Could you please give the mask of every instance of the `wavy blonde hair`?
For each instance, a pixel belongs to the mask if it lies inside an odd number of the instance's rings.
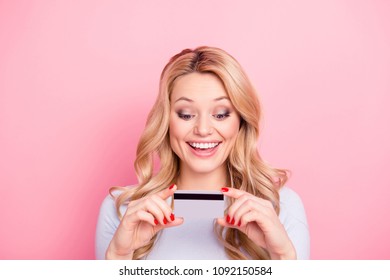
[[[192,50],[186,49],[172,57],[163,70],[160,78],[159,95],[147,119],[146,125],[138,144],[136,158],[134,164],[139,184],[133,188],[121,188],[122,192],[116,199],[117,212],[120,217],[119,207],[131,200],[135,200],[151,194],[159,192],[166,188],[177,180],[179,173],[179,159],[170,146],[169,132],[170,97],[177,78],[194,72],[205,73],[212,73],[222,81],[228,96],[241,118],[240,128],[234,145],[227,159],[227,164],[230,180],[230,186],[247,192],[272,202],[277,213],[279,213],[279,188],[283,186],[287,180],[287,170],[273,168],[263,161],[258,152],[257,145],[259,134],[259,124],[261,117],[260,102],[254,89],[239,63],[230,55],[221,49],[212,47],[203,46]],[[231,259],[269,259],[269,254],[265,249],[256,245],[244,234],[236,229],[222,227],[215,224],[215,231],[219,239],[223,243],[226,252]],[[135,250],[133,259],[141,259],[151,251],[156,239],[156,235],[147,246]],[[160,158],[160,168],[155,173],[154,166],[156,156]],[[234,200],[229,199],[228,206],[232,204]],[[118,188],[111,188],[110,193]]]

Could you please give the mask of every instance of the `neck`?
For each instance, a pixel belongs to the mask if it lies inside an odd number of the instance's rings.
[[[209,173],[197,173],[185,168],[181,169],[179,176],[177,180],[176,184],[179,190],[219,190],[223,187],[227,187],[228,180],[227,174],[228,172],[224,166],[219,169]]]

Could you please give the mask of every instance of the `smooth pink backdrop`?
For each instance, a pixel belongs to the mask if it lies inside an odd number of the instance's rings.
[[[387,173],[390,163],[390,22],[388,1],[351,1],[343,0],[321,1],[300,0],[292,1],[183,1],[179,0],[163,1],[37,1],[0,1],[0,259],[94,259],[94,232],[99,207],[110,186],[136,183],[132,165],[137,142],[157,92],[159,75],[170,56],[187,47],[210,45],[224,48],[240,61],[261,96],[265,115],[259,146],[264,158],[276,166],[290,169],[294,173],[288,185],[300,194],[305,204],[311,231],[313,259],[390,259],[390,223],[387,215],[390,211],[390,185]]]

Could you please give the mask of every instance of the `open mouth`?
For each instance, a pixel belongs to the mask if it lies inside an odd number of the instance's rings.
[[[210,151],[216,148],[221,142],[217,142],[203,143],[191,142],[187,142],[191,148],[197,151]]]

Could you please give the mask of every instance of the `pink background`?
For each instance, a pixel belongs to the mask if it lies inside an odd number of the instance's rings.
[[[390,183],[387,175],[390,164],[390,22],[388,1],[315,1],[307,0],[285,1],[184,1],[180,0],[168,1],[38,1],[0,1],[0,259],[94,259],[94,231],[99,207],[110,186],[136,183],[132,166],[137,142],[157,92],[160,72],[170,57],[184,48],[208,45],[224,48],[240,61],[262,98],[265,116],[259,146],[264,158],[276,166],[292,169],[293,175],[288,185],[300,194],[305,204],[311,231],[313,259],[390,259],[390,221]]]

